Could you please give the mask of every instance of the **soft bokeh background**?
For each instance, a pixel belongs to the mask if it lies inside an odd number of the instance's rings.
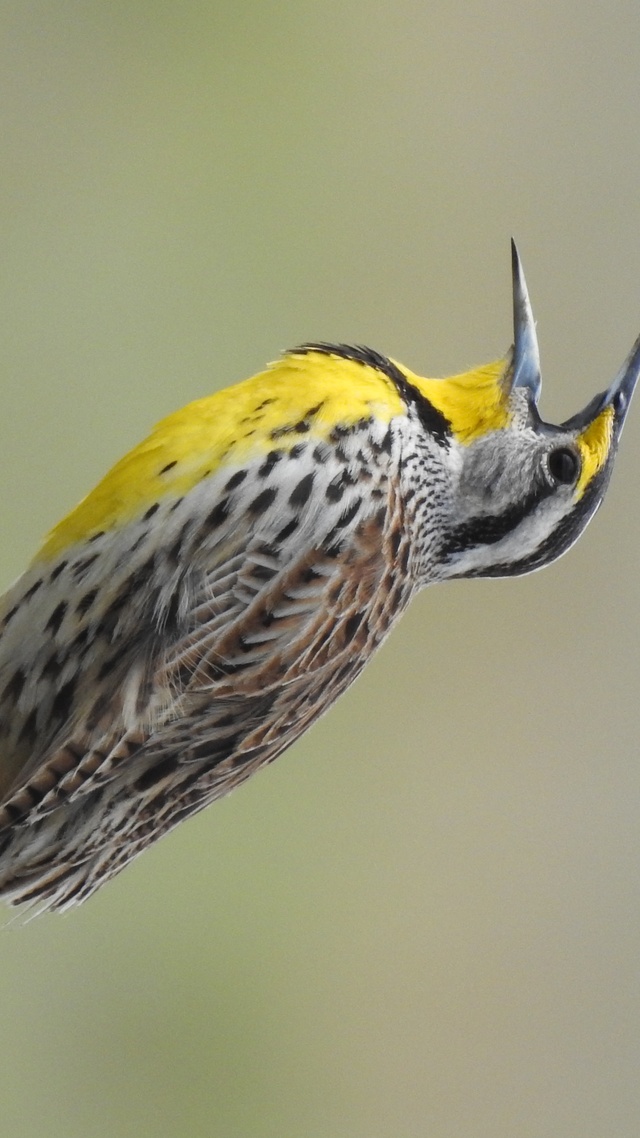
[[[638,759],[638,573],[640,406],[635,406],[606,506],[574,552],[547,572],[514,582],[460,583],[425,593],[355,689],[294,749],[241,791],[177,830],[82,909],[70,915],[9,924],[0,934],[0,1089],[3,1134],[28,1138],[461,1138],[635,1138],[640,1131],[640,771]],[[1,580],[8,585],[30,557],[41,535],[154,420],[189,399],[252,373],[284,348],[310,337],[367,342],[429,375],[463,369],[501,354],[510,340],[509,235],[516,234],[524,258],[542,342],[545,416],[563,419],[609,382],[640,328],[640,8],[636,1],[326,0],[0,3]]]

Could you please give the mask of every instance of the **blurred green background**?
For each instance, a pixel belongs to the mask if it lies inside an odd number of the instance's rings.
[[[607,504],[576,549],[545,573],[521,580],[454,584],[425,592],[355,689],[274,767],[161,842],[83,908],[65,917],[9,921],[0,933],[0,1088],[3,1136],[58,1138],[637,1138],[640,1127],[640,778],[637,753],[640,405],[633,408]],[[23,568],[43,533],[158,418],[186,401],[254,372],[288,346],[312,337],[368,343],[426,374],[444,374],[497,357],[510,343],[509,236],[519,239],[538,323],[546,384],[541,411],[550,419],[565,418],[610,381],[640,329],[640,6],[630,1],[337,0],[252,2],[25,0],[0,3],[1,577],[6,586]]]

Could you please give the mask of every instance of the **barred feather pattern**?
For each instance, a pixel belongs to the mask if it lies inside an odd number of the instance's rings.
[[[206,477],[183,498],[161,500],[136,521],[71,548],[48,565],[35,564],[7,596],[0,622],[0,746],[5,762],[4,800],[0,808],[0,895],[13,902],[40,902],[44,908],[63,909],[86,898],[159,836],[245,780],[289,746],[354,680],[417,589],[424,552],[414,540],[426,494],[437,495],[437,486],[421,490],[415,470],[425,466],[416,441],[424,432],[407,430],[410,412],[388,424],[370,418],[322,443],[311,439]],[[403,488],[403,463],[411,475]]]

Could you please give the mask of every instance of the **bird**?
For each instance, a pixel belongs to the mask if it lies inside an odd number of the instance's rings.
[[[155,840],[244,781],[290,746],[353,682],[417,592],[430,584],[455,578],[508,577],[533,572],[558,558],[575,542],[603,500],[640,365],[640,336],[613,383],[562,425],[547,424],[537,411],[542,381],[536,331],[521,261],[512,243],[514,345],[504,358],[462,374],[432,380],[367,347],[320,341],[304,343],[252,378],[198,400],[162,420],[48,535],[31,565],[0,601],[0,895],[6,902],[62,911],[85,900]]]

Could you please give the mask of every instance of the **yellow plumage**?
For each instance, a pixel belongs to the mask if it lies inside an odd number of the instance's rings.
[[[373,367],[336,356],[312,352],[301,355],[290,353],[244,382],[192,402],[158,422],[149,436],[116,464],[94,489],[49,532],[35,560],[47,561],[75,543],[125,524],[165,497],[183,495],[223,464],[233,466],[273,448],[272,432],[284,429],[288,432],[277,439],[279,449],[291,449],[302,434],[294,429],[312,405],[323,404],[314,419],[313,437],[324,440],[338,423],[348,427],[372,414],[385,423],[402,411],[402,400],[390,379]],[[465,446],[487,432],[506,428],[512,414],[506,382],[509,360],[501,359],[471,371],[443,379],[422,378],[396,362],[399,372],[446,417],[456,438]],[[608,411],[578,440],[584,455],[579,490],[585,488],[606,457],[611,428]]]
[[[386,423],[403,411],[402,400],[390,379],[374,367],[332,355],[311,352],[300,356],[293,351],[252,378],[189,404],[158,422],[147,439],[122,458],[85,498],[50,531],[35,560],[47,561],[77,542],[124,525],[167,496],[182,496],[222,464],[234,466],[273,448],[291,449],[302,435],[294,429],[313,405],[323,404],[314,417],[313,437],[324,440],[338,423],[346,428],[371,415]],[[470,372],[445,379],[424,379],[398,364],[398,370],[446,416],[460,442],[468,443],[483,433],[506,426],[510,412],[503,383],[507,362],[500,360]],[[284,429],[288,432],[274,441],[272,432]]]
[[[233,466],[275,448],[290,450],[301,437],[294,427],[311,407],[323,403],[314,420],[314,438],[325,439],[337,423],[349,426],[373,414],[385,423],[401,411],[402,401],[390,380],[378,371],[351,360],[312,353],[300,356],[292,352],[248,380],[190,403],[157,423],[148,438],[123,457],[82,501],[49,532],[36,560],[49,560],[74,543],[89,539],[93,534],[125,525],[155,502],[169,496],[182,496],[222,464]],[[286,427],[287,433],[274,441],[272,432]]]
[[[290,745],[354,680],[418,589],[448,578],[519,575],[541,567],[562,554],[577,539],[604,495],[627,409],[640,368],[640,341],[612,386],[566,423],[554,427],[541,419],[539,357],[526,286],[514,252],[514,351],[505,358],[447,379],[423,378],[367,347],[306,343],[249,380],[188,405],[160,422],[49,535],[34,562],[0,604],[0,895],[63,908],[87,897],[157,837],[240,783]]]

